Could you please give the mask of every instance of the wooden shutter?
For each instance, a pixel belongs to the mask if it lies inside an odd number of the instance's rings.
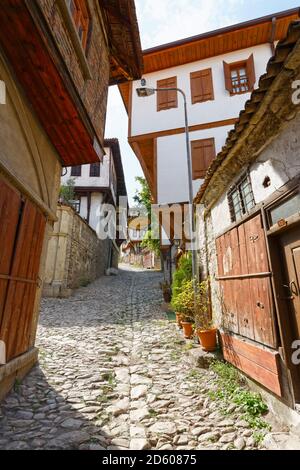
[[[157,111],[159,111],[178,107],[178,98],[176,90],[172,90],[168,91],[161,91],[157,92]],[[177,88],[177,77],[172,77],[167,79],[157,81],[157,88]]]
[[[229,92],[231,95],[233,92],[233,88],[232,84],[231,73],[230,64],[229,64],[224,61],[223,62],[224,73],[225,83],[225,87]]]
[[[216,155],[215,148],[215,142],[213,138],[209,138],[211,139],[206,139],[194,141],[191,142],[192,152],[192,160],[193,180],[197,179],[204,178],[206,174],[206,172]]]
[[[256,80],[255,67],[254,62],[254,58],[253,53],[246,62],[246,68],[248,80],[249,87],[249,91],[253,91]]]
[[[46,218],[33,203],[27,200],[23,203],[17,191],[11,190],[13,195],[9,203],[11,212],[9,222],[10,226],[9,230],[12,236],[9,241],[2,230],[0,242],[5,243],[7,262],[2,255],[1,265],[2,287],[0,293],[0,302],[2,309],[0,328],[0,339],[4,341],[6,345],[7,361],[22,354],[29,349],[31,342],[31,331],[38,280],[38,276],[46,223]],[[2,209],[1,214],[0,227],[3,223],[2,217],[6,215]],[[6,284],[4,292],[3,285],[3,279]]]
[[[214,94],[212,72],[211,68],[199,71],[190,73],[191,89],[191,94],[192,104],[203,102],[210,100],[214,100]]]

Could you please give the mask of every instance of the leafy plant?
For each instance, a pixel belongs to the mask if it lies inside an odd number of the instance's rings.
[[[211,365],[211,369],[217,374],[217,386],[215,390],[211,391],[209,395],[211,399],[218,400],[223,400],[225,408],[232,404],[236,404],[243,413],[243,417],[250,427],[258,430],[265,429],[270,429],[270,425],[261,418],[269,409],[262,399],[261,395],[247,389],[238,371],[232,365],[220,361],[216,361]]]
[[[136,191],[134,198],[135,203],[145,208],[148,218],[151,222],[149,228],[145,234],[141,245],[143,248],[147,248],[152,251],[159,256],[161,252],[160,247],[160,240],[155,238],[154,235],[151,224],[155,224],[157,222],[151,219],[151,208],[153,200],[152,194],[148,184],[145,178],[141,177],[136,177],[135,180],[140,185],[140,189]]]
[[[186,321],[194,321],[198,328],[206,329],[210,329],[212,325],[209,313],[208,281],[204,281],[200,283],[192,280],[182,281],[181,287],[176,296],[172,298],[172,305],[177,311],[181,313]]]
[[[73,178],[71,178],[67,180],[66,184],[61,186],[60,191],[60,198],[63,202],[68,203],[69,203],[75,199],[75,179]]]
[[[181,257],[178,267],[174,273],[173,276],[172,290],[173,294],[172,300],[176,298],[176,297],[181,291],[183,283],[192,279],[192,260],[191,255],[190,253],[186,255]]]

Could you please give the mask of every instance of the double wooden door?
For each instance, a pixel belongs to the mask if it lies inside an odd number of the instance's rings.
[[[45,232],[46,218],[31,201],[23,197],[19,192],[0,177],[0,340],[5,343],[7,362],[27,351],[31,343],[31,334],[37,288],[39,283],[39,272],[41,255]]]

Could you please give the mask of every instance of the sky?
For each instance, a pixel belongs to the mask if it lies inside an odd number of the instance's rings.
[[[141,39],[142,47],[144,49],[209,31],[237,23],[284,10],[300,6],[300,0],[166,0],[135,0]],[[109,94],[105,137],[115,137],[119,138],[128,195],[130,204],[138,186],[135,180],[135,176],[143,176],[143,172],[137,159],[127,141],[128,117],[117,87],[110,87]]]

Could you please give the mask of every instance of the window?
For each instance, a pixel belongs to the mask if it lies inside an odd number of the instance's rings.
[[[69,203],[71,204],[71,205],[78,214],[80,214],[81,206],[81,198],[79,197],[80,198]]]
[[[157,92],[157,111],[160,111],[178,107],[177,90],[171,90],[169,91],[161,91]],[[157,81],[157,88],[177,88],[177,77],[173,77],[166,79]]]
[[[191,94],[192,104],[203,102],[211,100],[214,100],[214,94],[212,72],[210,68],[205,70],[198,71],[190,74],[191,90]]]
[[[99,162],[95,163],[94,163],[90,165],[90,177],[100,177],[100,162],[98,163]]]
[[[287,199],[285,199],[269,211],[270,226],[272,226],[281,221],[281,220],[285,220],[290,217],[296,214],[300,214],[300,194],[297,192]]]
[[[71,176],[76,177],[80,177],[81,175],[81,165],[77,165],[79,166],[73,166],[71,169]]]
[[[84,49],[86,49],[89,31],[90,19],[85,0],[67,0],[69,10],[72,16],[81,42]]]
[[[225,86],[231,95],[235,95],[249,92],[253,91],[256,80],[255,73],[254,58],[252,53],[248,60],[229,64],[223,61],[225,80]]]
[[[216,155],[215,148],[215,142],[213,137],[209,139],[205,139],[193,141],[191,142],[192,156],[192,171],[194,180],[204,178],[206,174],[206,172]]]
[[[239,181],[231,188],[228,194],[228,199],[231,217],[231,221],[234,222],[240,219],[246,214],[255,206],[255,203],[250,177],[248,173],[243,175]]]

